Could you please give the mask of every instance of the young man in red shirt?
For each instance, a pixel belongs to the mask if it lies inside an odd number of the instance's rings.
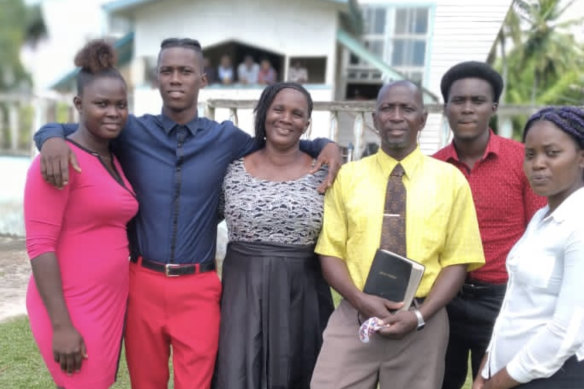
[[[469,181],[477,213],[486,262],[485,266],[469,273],[460,293],[447,305],[450,327],[450,337],[447,351],[443,389],[460,389],[465,382],[470,352],[473,377],[477,374],[505,293],[507,278],[505,263],[508,252],[523,233],[534,212],[545,204],[545,199],[534,195],[522,169],[524,151],[521,143],[498,136],[489,127],[489,119],[496,113],[503,86],[502,77],[485,62],[464,62],[451,67],[441,79],[441,90],[445,104],[444,109],[454,136],[453,142],[437,152],[434,157],[452,164],[458,168]]]

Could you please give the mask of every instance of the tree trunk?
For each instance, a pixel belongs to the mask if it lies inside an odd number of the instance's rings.
[[[536,94],[538,86],[538,72],[536,71],[534,75],[533,85],[532,86],[531,99],[531,103],[534,107],[535,106],[536,100]]]

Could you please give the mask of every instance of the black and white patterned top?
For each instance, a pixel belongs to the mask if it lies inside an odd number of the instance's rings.
[[[243,159],[238,159],[229,165],[223,184],[224,212],[230,241],[263,242],[307,245],[316,243],[322,224],[323,210],[323,196],[317,192],[317,188],[327,175],[327,168],[322,168],[314,174],[308,174],[298,179],[289,181],[271,181],[254,177],[245,170]]]

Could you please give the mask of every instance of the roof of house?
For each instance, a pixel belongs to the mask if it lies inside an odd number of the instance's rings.
[[[160,2],[164,0],[115,0],[102,5],[103,9],[108,13],[117,13],[126,14],[131,13],[135,9],[143,5],[151,3]],[[341,4],[348,4],[349,0],[322,0],[336,3]]]

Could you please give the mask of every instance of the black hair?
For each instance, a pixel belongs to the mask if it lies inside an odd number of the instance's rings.
[[[80,97],[83,93],[84,87],[92,82],[97,78],[104,77],[118,78],[126,85],[124,78],[119,71],[115,68],[116,60],[116,55],[115,50],[112,45],[102,39],[89,41],[76,55],[74,61],[75,65],[81,68],[76,77],[77,85],[77,93]]]
[[[198,40],[193,39],[189,38],[165,38],[161,43],[160,47],[161,51],[164,49],[176,47],[187,48],[191,49],[199,53],[202,53],[202,48]]]
[[[552,123],[572,137],[580,149],[584,149],[584,110],[574,106],[564,106],[560,107],[547,107],[542,109],[531,116],[526,123],[523,132],[523,141],[525,142],[526,135],[535,122],[542,120],[548,121]]]
[[[165,49],[174,48],[181,48],[190,49],[194,51],[201,59],[200,64],[202,68],[203,64],[203,57],[202,48],[198,40],[193,39],[189,38],[166,38],[161,42],[160,49],[157,62],[159,63],[161,54]]]
[[[491,85],[493,92],[493,101],[498,104],[503,88],[503,80],[499,73],[486,63],[475,61],[469,61],[465,62],[462,62],[450,68],[442,77],[440,87],[444,102],[447,104],[451,86],[455,81],[466,78],[478,78],[487,82]]]
[[[261,148],[265,145],[265,139],[266,135],[265,124],[267,112],[277,94],[284,89],[293,89],[299,91],[305,96],[308,109],[307,116],[310,120],[313,107],[313,102],[310,93],[300,84],[293,82],[280,82],[268,86],[264,89],[254,110],[255,116],[255,140]]]

